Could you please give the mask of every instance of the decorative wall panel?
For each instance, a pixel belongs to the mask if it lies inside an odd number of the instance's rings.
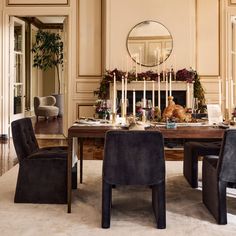
[[[196,5],[197,15],[197,69],[198,73],[202,76],[211,76],[215,75],[216,76],[220,74],[220,34],[219,36],[220,29],[220,25],[219,0],[196,0],[197,7]]]
[[[102,20],[101,9],[102,5],[101,0],[80,0],[79,3],[79,62],[79,76],[101,76],[102,70]]]
[[[7,0],[7,5],[69,5],[69,0]]]

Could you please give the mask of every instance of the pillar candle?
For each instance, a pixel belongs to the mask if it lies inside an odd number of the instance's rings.
[[[221,109],[222,101],[222,94],[221,83],[221,79],[222,78],[218,77],[218,82],[219,96],[219,103]]]
[[[134,118],[136,114],[136,98],[135,89],[133,89],[133,114]]]
[[[172,70],[170,70],[169,84],[169,93],[171,97],[172,95]]]
[[[116,113],[116,96],[117,98],[116,94],[117,90],[116,92],[116,76],[114,72],[113,77],[113,113]]]
[[[158,75],[158,108],[161,109],[161,96],[160,83],[160,75]]]
[[[228,109],[229,108],[228,95],[229,90],[228,85],[229,87],[228,83],[228,79],[226,77],[226,84],[225,88],[226,86],[225,99],[225,108]]]
[[[155,105],[155,84],[153,80],[152,83],[152,99],[153,103],[152,101],[152,106],[154,109]]]
[[[143,93],[143,106],[145,109],[146,105],[146,81],[144,76],[143,80],[144,78],[144,82]]]
[[[166,78],[166,74],[164,71],[164,75],[166,84],[166,108],[168,105],[168,79]]]

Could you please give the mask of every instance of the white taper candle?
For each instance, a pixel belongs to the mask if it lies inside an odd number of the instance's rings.
[[[158,75],[158,108],[161,109],[161,95],[160,82],[160,75]]]
[[[229,107],[229,103],[228,99],[229,87],[228,80],[226,77],[226,84],[225,88],[226,86],[225,99],[225,108],[228,109]]]
[[[143,106],[145,109],[146,105],[146,81],[144,76],[143,78],[144,82],[143,93]]]
[[[134,118],[136,114],[136,98],[135,89],[133,89],[133,114]]]
[[[114,72],[113,77],[113,113],[116,113],[116,99],[117,95],[116,86],[116,76]]]
[[[154,109],[155,105],[155,83],[156,82],[152,81],[152,106]]]

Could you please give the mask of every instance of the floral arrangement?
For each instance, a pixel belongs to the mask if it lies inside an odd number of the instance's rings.
[[[195,79],[196,74],[197,76],[197,72],[193,70],[192,69],[188,70],[184,68],[185,69],[178,70],[176,73],[176,80],[181,81],[185,81],[189,83],[192,83]]]
[[[121,81],[123,76],[127,76],[128,80],[128,84],[129,83],[133,81],[143,81],[144,76],[148,82],[153,80],[157,81],[159,75],[162,82],[163,78],[163,72],[161,72],[158,76],[158,73],[152,71],[148,71],[140,73],[137,74],[137,79],[135,72],[129,72],[127,73],[123,71],[116,69],[113,70],[107,70],[103,77],[99,87],[98,90],[94,91],[94,94],[97,95],[99,99],[108,99],[109,97],[109,83],[112,83],[114,74],[116,75],[116,81]],[[196,71],[191,68],[189,69],[191,70],[184,69],[178,70],[175,75],[174,71],[172,70],[167,73],[167,77],[169,78],[171,72],[172,76],[173,81],[174,80],[181,81],[185,81],[188,83],[194,83],[194,97],[198,98],[199,102],[199,108],[202,112],[205,103],[204,90],[201,84],[200,79]]]
[[[94,108],[95,106],[95,111],[97,115],[98,113],[99,118],[103,118],[108,116],[110,112],[110,107],[108,103],[107,104],[106,100],[98,99],[96,102]]]

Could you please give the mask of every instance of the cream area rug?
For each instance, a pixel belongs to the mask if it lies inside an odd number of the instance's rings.
[[[146,235],[199,235],[203,236],[216,235],[236,235],[236,196],[232,191],[228,199],[228,225],[217,225],[214,219],[202,203],[201,189],[193,189],[189,187],[182,174],[182,162],[166,162],[166,200],[167,212],[166,216],[167,228],[162,230],[156,228],[153,211],[151,205],[151,192],[150,188],[120,187],[113,189],[113,204],[111,218],[111,229],[101,229],[101,183],[102,161],[84,161],[84,183],[79,185],[77,190],[73,190],[72,214],[67,214],[67,205],[26,204],[15,204],[13,201],[18,169],[17,165],[0,178],[0,236],[28,236],[79,235],[83,236],[92,235],[96,236],[103,235],[122,236],[129,235],[133,236]]]

